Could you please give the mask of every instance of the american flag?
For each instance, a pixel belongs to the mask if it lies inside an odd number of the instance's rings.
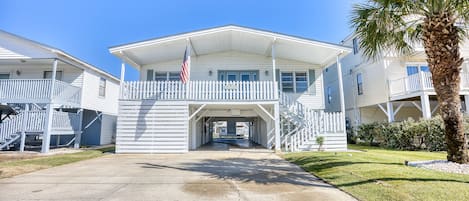
[[[180,77],[181,81],[185,84],[186,83],[190,80],[190,49],[186,46],[185,52],[184,55],[183,63],[182,64],[182,68],[180,73]]]

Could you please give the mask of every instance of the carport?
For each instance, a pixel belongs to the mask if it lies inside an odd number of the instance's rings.
[[[274,131],[274,122],[273,113],[274,105],[265,103],[261,104],[243,103],[231,104],[212,103],[208,104],[190,104],[189,109],[191,114],[189,118],[189,142],[190,150],[194,150],[205,145],[215,143],[236,143],[252,145],[258,145],[270,149],[274,147],[275,136]]]

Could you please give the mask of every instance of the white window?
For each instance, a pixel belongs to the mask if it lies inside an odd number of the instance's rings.
[[[155,80],[158,81],[176,81],[180,80],[180,73],[178,72],[155,72]]]
[[[99,96],[101,97],[105,97],[106,91],[106,79],[102,78],[100,78],[99,85]]]
[[[302,93],[308,90],[308,77],[307,72],[281,72],[281,83],[282,91],[285,92]]]
[[[363,93],[363,80],[362,75],[363,74],[359,73],[357,75],[357,89],[358,95],[362,95]]]
[[[10,76],[9,73],[0,73],[0,79],[9,79]]]
[[[52,71],[44,71],[44,75],[43,78],[46,79],[52,79]],[[62,80],[62,73],[63,75],[62,71],[56,71],[56,80]]]
[[[331,104],[332,100],[332,89],[333,88],[329,87],[327,89],[327,98],[328,104]]]
[[[359,47],[358,40],[359,39],[355,38],[352,40],[353,44],[353,51],[354,55],[358,53],[359,51]]]
[[[418,74],[420,72],[430,72],[429,67],[425,64],[411,64],[413,65],[408,65],[406,66],[407,74],[407,75],[411,76],[410,75]]]

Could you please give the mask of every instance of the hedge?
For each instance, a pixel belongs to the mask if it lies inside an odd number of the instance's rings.
[[[415,121],[411,119],[401,122],[387,123],[377,122],[360,125],[357,129],[356,139],[352,139],[351,141],[361,141],[370,145],[403,150],[417,150],[440,151],[446,150],[444,127],[442,117],[438,116],[431,119],[425,120]],[[468,133],[469,127],[469,118],[465,118],[464,121],[465,132]]]

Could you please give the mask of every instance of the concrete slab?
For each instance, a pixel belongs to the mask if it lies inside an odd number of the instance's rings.
[[[257,201],[262,200],[274,201],[279,200],[355,200],[354,198],[330,185],[307,173],[300,168],[282,159],[273,153],[269,152],[237,151],[195,151],[186,154],[130,155],[108,155],[103,157],[57,167],[0,180],[0,200],[253,200]]]

